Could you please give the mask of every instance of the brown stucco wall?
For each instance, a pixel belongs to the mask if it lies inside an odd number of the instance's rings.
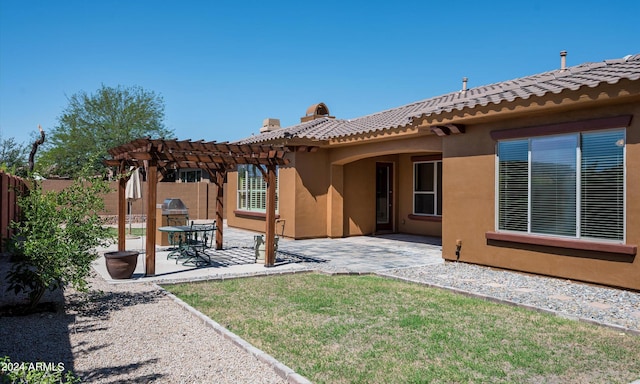
[[[396,204],[398,217],[397,218],[397,232],[406,233],[419,235],[440,237],[442,232],[442,223],[437,221],[424,221],[410,218],[413,213],[413,164],[412,157],[417,156],[424,155],[424,153],[413,153],[399,156],[399,161],[396,168],[397,192],[396,196],[398,200]],[[442,200],[446,200],[449,196],[444,196]]]
[[[380,142],[319,150],[314,152],[294,152],[288,155],[290,166],[280,168],[279,201],[279,218],[285,222],[285,236],[298,239],[324,237],[340,237],[372,234],[376,231],[375,210],[375,175],[377,162],[393,163],[394,172],[394,231],[434,236],[441,236],[441,223],[412,220],[408,218],[412,212],[413,170],[412,155],[440,154],[442,139],[432,135],[409,139],[388,140]],[[264,217],[247,215],[237,212],[228,216],[229,226],[264,232]],[[227,193],[229,213],[237,208],[237,172],[230,172]]]
[[[228,187],[225,191],[227,199],[227,209],[228,215],[227,220],[227,224],[232,227],[243,228],[249,230],[260,232],[264,232],[265,228],[264,216],[260,217],[254,217],[244,216],[236,214],[237,204],[237,188],[238,176],[237,172],[229,172],[227,175],[227,181]],[[280,182],[282,182],[281,178]]]
[[[279,185],[278,195],[279,201],[277,216],[282,222],[276,226],[276,231],[278,235],[282,234],[282,225],[284,222],[284,237],[295,237],[295,198],[296,172],[294,167],[295,161],[292,155],[290,158],[291,163],[288,166],[280,167],[278,171]],[[233,171],[228,173],[227,185],[225,190],[227,219],[227,224],[232,227],[241,228],[257,232],[265,232],[265,214],[243,213],[237,210],[237,188],[238,176],[237,172]]]
[[[453,135],[443,140],[443,185],[446,197],[443,203],[443,257],[454,261],[456,239],[462,239],[461,260],[486,265],[609,285],[640,289],[640,256],[621,257],[617,255],[580,251],[554,247],[488,242],[484,233],[495,230],[495,143],[489,135],[491,130],[517,128],[627,114],[635,115],[627,132],[626,161],[627,176],[626,181],[627,202],[626,244],[640,245],[640,178],[637,173],[640,168],[640,103],[629,103],[622,105],[609,105],[578,110],[565,110],[561,113],[538,115],[526,115],[518,119],[512,119],[467,126],[467,132],[462,135]]]
[[[330,167],[328,161],[328,153],[325,149],[312,153],[302,152],[295,153],[295,186],[294,190],[295,196],[291,205],[294,205],[292,215],[294,219],[293,224],[294,234],[296,239],[308,238],[327,237],[327,196],[329,185],[329,177]],[[285,225],[290,226],[289,221]]]
[[[157,192],[157,204],[161,204],[167,198],[180,198],[189,210],[189,219],[215,220],[216,200],[216,188],[215,184],[203,182],[201,183],[158,183]],[[110,185],[112,192],[104,196],[105,206],[104,215],[117,215],[117,182],[111,182]],[[147,182],[142,182],[142,194],[143,198],[134,202],[132,206],[132,213],[135,215],[146,214],[146,204]],[[43,180],[43,190],[54,190],[58,191],[73,183],[69,180]]]
[[[374,157],[361,160],[344,165],[344,236],[350,236],[370,234],[375,232],[376,217],[375,214],[375,192],[376,160]]]

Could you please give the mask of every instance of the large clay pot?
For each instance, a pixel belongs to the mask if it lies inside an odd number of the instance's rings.
[[[137,259],[140,252],[134,251],[116,251],[114,252],[107,252],[104,254],[107,270],[110,275],[113,279],[130,279],[137,265]]]

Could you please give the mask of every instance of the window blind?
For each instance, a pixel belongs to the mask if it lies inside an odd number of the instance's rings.
[[[576,163],[577,135],[564,135],[531,139],[531,225],[530,229],[532,233],[549,234],[576,236]]]
[[[581,236],[586,237],[622,240],[624,225],[624,152],[625,137],[623,131],[615,131],[611,132],[583,133],[581,146],[582,156],[581,171],[582,175],[581,186]]]
[[[528,182],[529,178],[528,163],[528,153],[529,145],[528,140],[516,140],[514,141],[506,141],[498,143],[498,167],[499,171],[498,178],[498,226],[500,230],[506,230],[528,232]]]
[[[257,169],[255,165],[238,165],[238,200],[237,207],[241,210],[261,212],[265,212],[266,208],[267,182],[265,182],[261,172]],[[278,209],[278,173],[276,170],[276,212]]]
[[[594,131],[571,134],[501,141],[497,147],[498,164],[497,229],[528,233],[623,241],[624,237],[625,182],[624,161],[625,129],[603,131]]]

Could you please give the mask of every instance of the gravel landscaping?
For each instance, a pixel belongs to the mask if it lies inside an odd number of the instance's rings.
[[[231,342],[184,309],[163,291],[148,282],[109,284],[95,274],[90,280],[91,292],[88,296],[73,291],[48,293],[43,300],[57,303],[58,310],[17,317],[0,317],[0,327],[4,336],[0,339],[0,356],[8,355],[12,361],[62,363],[85,381],[98,383],[151,382],[286,383],[270,366]],[[640,335],[640,293],[617,289],[460,263],[446,263],[375,271],[378,275],[452,289],[471,294],[554,312],[562,316],[610,325]],[[340,273],[337,260],[326,263],[310,263],[307,267],[330,273]],[[6,279],[0,280],[0,306],[15,298],[6,291]],[[4,276],[8,263],[0,261],[0,276]]]
[[[272,368],[235,345],[186,311],[160,290],[149,284],[108,284],[99,278],[93,277],[91,281],[92,294],[88,297],[69,291],[64,294],[50,294],[45,300],[57,300],[59,307],[65,306],[65,310],[15,317],[0,317],[0,326],[3,336],[0,340],[0,356],[9,355],[12,361],[64,363],[65,369],[71,370],[81,377],[83,382],[104,383],[147,383],[151,382],[192,383],[214,382],[219,383],[286,383]]]
[[[411,268],[401,268],[384,271],[380,275],[436,286],[450,288],[475,295],[554,312],[562,316],[623,328],[640,335],[640,292],[617,289],[560,279],[502,270],[493,268],[463,263],[448,262],[443,264]]]

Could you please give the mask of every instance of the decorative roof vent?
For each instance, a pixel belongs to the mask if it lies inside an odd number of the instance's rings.
[[[260,133],[265,133],[273,131],[281,128],[279,119],[271,118],[267,118],[263,120],[263,125],[261,129],[260,128]]]
[[[307,110],[305,116],[301,117],[301,122],[305,122],[314,120],[320,118],[335,118],[334,116],[330,116],[329,108],[323,103],[319,103],[310,106]]]

